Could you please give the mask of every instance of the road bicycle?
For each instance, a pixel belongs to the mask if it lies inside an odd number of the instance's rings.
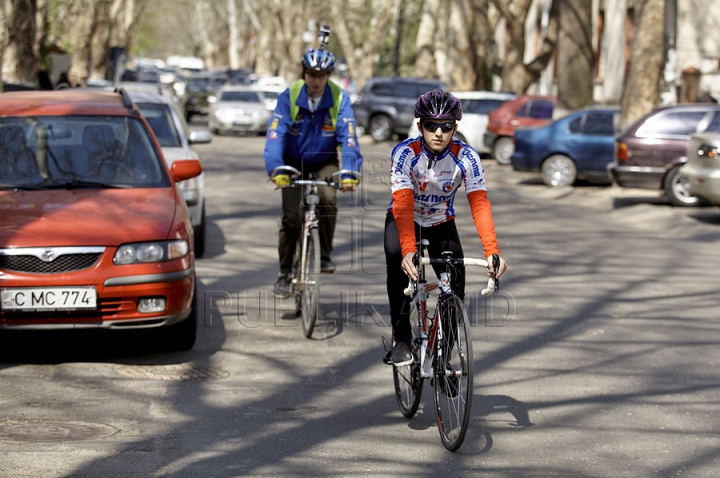
[[[452,278],[456,265],[489,267],[487,260],[472,258],[452,258],[452,252],[443,252],[440,258],[426,257],[425,250],[430,242],[421,240],[416,262],[419,267],[418,281],[411,280],[405,294],[412,297],[410,312],[410,322],[413,327],[413,337],[411,343],[413,361],[410,365],[394,366],[391,360],[392,347],[387,352],[383,362],[393,366],[393,377],[397,402],[401,413],[407,418],[412,418],[418,410],[425,379],[430,379],[434,390],[434,400],[438,428],[443,445],[450,451],[456,451],[462,444],[468,428],[473,394],[473,356],[467,311],[461,299],[455,295],[451,288]],[[425,267],[429,264],[440,264],[440,280],[430,282],[425,281]],[[497,290],[500,282],[490,276],[486,289],[480,292],[487,297]],[[433,315],[428,315],[427,304],[428,294],[437,291],[437,300]],[[499,270],[499,256],[493,255],[495,271]]]
[[[342,175],[353,175],[359,179],[359,172],[346,169],[342,169],[325,178],[318,178],[316,173],[312,172],[307,175],[307,179],[302,179],[302,172],[291,166],[283,165],[273,169],[270,175],[271,178],[281,171],[291,173],[289,187],[303,187],[302,202],[303,220],[294,255],[291,273],[292,292],[296,301],[296,315],[302,317],[302,326],[305,337],[311,338],[318,317],[321,264],[321,259],[319,233],[319,222],[316,211],[320,199],[317,186],[328,186],[337,189],[341,189],[341,184],[333,179]]]

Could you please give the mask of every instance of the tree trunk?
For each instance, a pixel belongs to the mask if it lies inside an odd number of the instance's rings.
[[[492,90],[492,80],[486,65],[494,63],[496,56],[496,48],[493,37],[493,29],[490,24],[488,6],[487,0],[471,0],[471,6],[473,15],[475,19],[474,57],[473,66],[475,73],[475,84],[474,89],[483,90]]]
[[[450,13],[449,32],[450,36],[449,61],[452,66],[449,70],[448,80],[446,82],[449,89],[459,91],[469,91],[475,87],[476,79],[474,64],[474,48],[471,35],[473,24],[473,17],[468,0],[453,0]]]
[[[5,80],[3,73],[4,67],[3,69],[7,39],[7,32],[6,13],[5,0],[0,0],[0,29],[1,27],[0,36],[0,93],[4,92],[4,86],[3,84]]]
[[[660,80],[663,69],[664,23],[664,0],[638,0],[635,4],[636,10],[631,51],[631,59],[624,92],[621,103],[621,121],[620,127],[624,129],[659,103],[660,97]]]
[[[413,76],[425,78],[438,78],[439,74],[436,66],[435,53],[435,45],[437,34],[439,17],[442,5],[441,0],[425,0],[423,6],[423,10],[417,35],[416,46],[417,51]]]
[[[229,67],[234,70],[239,67],[239,61],[237,39],[238,39],[237,14],[235,0],[227,0],[229,33]]]
[[[592,78],[594,57],[592,43],[592,4],[586,0],[556,0],[560,5],[560,11],[557,60],[558,64],[557,89],[558,89],[557,104],[560,114],[588,106],[593,105],[593,89]]]
[[[9,66],[13,79],[25,84],[38,85],[39,58],[36,49],[36,24],[35,20],[36,6],[35,0],[11,0],[10,8],[6,10],[7,17],[8,41],[4,57],[5,65]]]

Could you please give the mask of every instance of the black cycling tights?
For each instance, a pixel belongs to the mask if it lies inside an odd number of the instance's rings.
[[[387,272],[387,289],[390,307],[391,321],[396,341],[412,339],[411,326],[409,321],[410,303],[410,297],[406,296],[403,291],[408,285],[408,278],[401,268],[402,255],[397,227],[393,214],[389,212],[386,217],[384,238]],[[429,242],[428,251],[431,258],[440,258],[443,251],[452,251],[454,259],[464,257],[454,220],[451,220],[436,226],[428,227],[421,227],[415,224],[416,242],[426,238]],[[464,301],[465,285],[465,269],[463,265],[458,265],[452,279],[452,289],[460,299]],[[440,266],[434,266],[435,272],[439,275]]]

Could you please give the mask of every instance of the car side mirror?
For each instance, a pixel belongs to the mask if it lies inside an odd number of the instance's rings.
[[[193,144],[197,144],[210,143],[212,140],[212,135],[210,131],[204,130],[197,130],[195,131],[191,131],[188,139],[189,143]]]
[[[202,172],[202,166],[199,160],[195,159],[189,159],[187,160],[177,160],[172,163],[170,172],[175,182],[177,182],[199,176]]]

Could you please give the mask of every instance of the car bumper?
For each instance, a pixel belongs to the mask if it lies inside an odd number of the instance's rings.
[[[91,281],[92,274],[79,273],[80,277],[71,282],[63,281],[62,286],[93,286],[97,292],[97,306],[93,309],[57,310],[0,310],[0,329],[54,329],[87,328],[126,329],[160,327],[183,321],[190,314],[195,286],[195,278],[194,265],[185,269],[156,273],[109,277],[101,281]],[[23,274],[7,273],[2,288],[45,287],[49,288],[61,285],[50,278],[39,283],[37,279]],[[166,301],[165,309],[158,312],[142,313],[137,310],[140,299],[164,297]]]
[[[220,131],[227,132],[265,132],[267,128],[267,118],[257,119],[238,117],[240,118],[224,119],[215,118],[213,127]]]
[[[720,205],[720,170],[716,169],[696,168],[689,165],[684,165],[680,170],[680,176],[688,180],[688,190],[691,195],[700,197],[709,203],[716,205]]]
[[[608,164],[607,171],[613,182],[622,187],[652,189],[660,189],[662,186],[662,181],[666,172],[666,168],[650,167],[628,166],[619,165],[613,162]]]

